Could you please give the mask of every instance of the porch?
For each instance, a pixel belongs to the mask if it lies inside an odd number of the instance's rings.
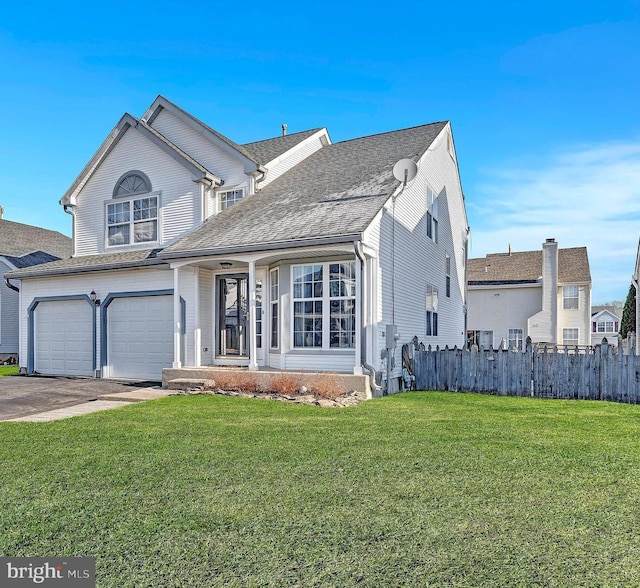
[[[162,388],[186,386],[196,387],[209,385],[224,389],[239,389],[249,391],[272,391],[295,395],[305,388],[308,393],[317,393],[323,395],[340,396],[353,390],[370,398],[372,397],[369,376],[325,371],[319,372],[285,371],[264,367],[255,370],[240,366],[229,367],[215,366],[200,367],[164,368],[162,374]]]

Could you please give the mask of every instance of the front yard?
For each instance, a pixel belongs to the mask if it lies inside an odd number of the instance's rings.
[[[341,410],[216,396],[178,396],[63,421],[48,423],[0,423],[0,556],[96,556],[99,587],[154,586],[570,586],[636,586],[640,573],[640,406],[576,401],[550,401],[448,393],[404,393]]]

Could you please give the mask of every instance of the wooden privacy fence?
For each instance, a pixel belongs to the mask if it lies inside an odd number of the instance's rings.
[[[632,354],[627,355],[604,341],[601,346],[584,348],[567,346],[537,347],[528,339],[524,350],[487,350],[475,347],[469,349],[427,348],[422,344],[411,343],[403,353],[405,368],[415,376],[415,388],[421,390],[442,390],[543,398],[605,400],[635,404],[640,402],[640,356]]]

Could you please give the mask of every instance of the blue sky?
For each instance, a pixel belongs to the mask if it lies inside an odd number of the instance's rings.
[[[70,220],[57,202],[125,111],[140,117],[159,93],[238,143],[277,136],[284,121],[290,132],[325,126],[335,141],[441,120],[451,120],[472,233],[470,255],[477,258],[492,252],[539,249],[546,238],[555,237],[561,247],[587,246],[591,265],[594,303],[626,298],[634,266],[640,228],[640,0],[501,2],[344,2],[303,3],[281,2],[130,2],[5,3],[0,10],[0,197],[7,219],[70,233]]]

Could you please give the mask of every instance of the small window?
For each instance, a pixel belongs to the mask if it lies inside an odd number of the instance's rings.
[[[258,349],[262,348],[263,317],[263,306],[262,302],[263,296],[262,280],[256,280],[256,346]]]
[[[579,337],[579,329],[575,328],[563,328],[563,345],[572,346],[578,345]]]
[[[438,291],[436,287],[428,284],[426,291],[426,330],[425,332],[426,336],[438,336]]]
[[[230,207],[236,203],[244,197],[244,188],[230,190],[218,192],[219,196],[220,207],[220,211],[224,210]]]
[[[451,295],[451,276],[450,278],[451,270],[451,262],[450,255],[446,253],[445,258],[445,268],[446,288],[445,293],[448,299]]]
[[[279,348],[279,269],[276,268],[270,271],[270,299],[271,321],[270,344],[271,348]]]
[[[510,328],[508,331],[508,349],[515,349],[521,351],[523,348],[523,329],[514,329]]]
[[[563,286],[563,309],[579,309],[579,286]]]
[[[426,185],[426,231],[427,237],[437,243],[438,241],[438,222],[437,197],[434,191],[428,183]]]

